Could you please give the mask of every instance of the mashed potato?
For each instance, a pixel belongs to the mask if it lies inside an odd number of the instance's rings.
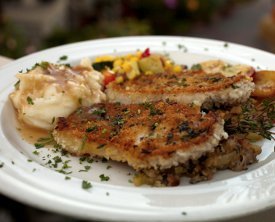
[[[66,117],[74,111],[81,105],[88,106],[92,104],[104,101],[106,97],[102,90],[102,85],[101,85],[103,78],[102,74],[94,70],[93,70],[90,59],[82,59],[80,66],[70,67],[63,65],[58,65],[45,62],[36,65],[32,70],[25,73],[18,73],[16,76],[19,80],[15,91],[10,94],[10,98],[18,113],[18,118],[26,124],[43,129],[50,130],[54,128],[56,117]]]

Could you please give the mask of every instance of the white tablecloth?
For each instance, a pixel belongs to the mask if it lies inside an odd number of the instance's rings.
[[[266,210],[254,214],[238,218],[227,220],[222,220],[225,222],[274,222],[275,220],[275,208],[270,209]],[[8,62],[12,61],[11,59],[1,56],[0,57],[0,66],[4,66],[3,65],[8,63]]]

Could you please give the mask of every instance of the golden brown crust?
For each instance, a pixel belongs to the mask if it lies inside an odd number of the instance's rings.
[[[97,104],[90,107],[82,107],[66,119],[59,118],[55,131],[57,137],[67,136],[69,140],[73,138],[83,141],[87,144],[93,144],[99,149],[95,152],[80,147],[76,150],[76,154],[84,154],[83,151],[91,154],[100,155],[102,150],[112,147],[112,152],[116,152],[121,155],[126,153],[139,161],[145,161],[152,157],[160,156],[165,159],[170,157],[173,153],[178,151],[189,152],[194,146],[202,144],[208,141],[214,134],[214,125],[219,121],[219,117],[215,113],[201,114],[199,109],[185,106],[176,103],[170,104],[163,102],[151,103],[125,105],[108,103],[104,104]],[[122,159],[120,161],[128,161]]]
[[[218,91],[230,87],[234,84],[246,78],[245,75],[235,75],[231,77],[227,77],[219,73],[206,73],[202,70],[196,71],[187,70],[180,73],[165,73],[150,75],[142,75],[136,79],[130,81],[126,81],[120,84],[114,83],[109,84],[107,88],[117,92],[128,94],[137,93],[143,94],[145,95],[149,93],[152,94],[175,94],[186,93],[190,94],[195,93],[200,93]]]

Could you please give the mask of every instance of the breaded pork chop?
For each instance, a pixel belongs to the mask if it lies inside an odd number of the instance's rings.
[[[199,70],[185,70],[180,73],[162,73],[150,75],[141,75],[133,80],[128,80],[118,84],[114,81],[107,86],[106,93],[109,102],[119,102],[125,104],[148,102],[163,100],[168,99],[183,104],[195,103],[197,105],[202,105],[207,108],[207,107],[223,105],[231,105],[243,102],[247,100],[254,88],[254,84],[249,76],[255,71],[252,67],[241,65],[231,66],[227,66],[220,61],[212,61],[210,62],[202,63]],[[222,68],[222,64],[226,68]]]
[[[59,118],[57,125],[53,133],[55,139],[63,148],[71,153],[78,155],[88,154],[94,156],[98,156],[117,161],[126,162],[136,170],[153,168],[156,169],[165,169],[185,162],[191,159],[196,159],[208,152],[212,152],[222,138],[227,136],[223,129],[223,120],[214,113],[202,114],[198,109],[175,103],[173,104],[160,101],[155,103],[150,103],[123,105],[116,103],[110,103],[98,104],[87,107],[82,107],[72,114],[67,118]]]

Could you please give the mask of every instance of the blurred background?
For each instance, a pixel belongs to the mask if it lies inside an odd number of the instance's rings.
[[[275,51],[275,1],[270,0],[155,0],[44,0],[0,0],[0,55],[10,57],[15,59],[27,54],[43,49],[72,42],[108,37],[138,35],[170,35],[193,36],[217,39],[238,43],[270,51]]]
[[[275,0],[269,0],[153,0],[34,0],[0,0],[0,55],[15,59],[30,53],[47,48],[72,42],[109,37],[137,35],[173,35],[203,37],[238,43],[258,48],[271,52],[275,52]],[[66,221],[80,221],[75,219],[29,207],[0,195],[0,222],[37,221],[61,222]],[[237,221],[248,221],[246,218]]]

